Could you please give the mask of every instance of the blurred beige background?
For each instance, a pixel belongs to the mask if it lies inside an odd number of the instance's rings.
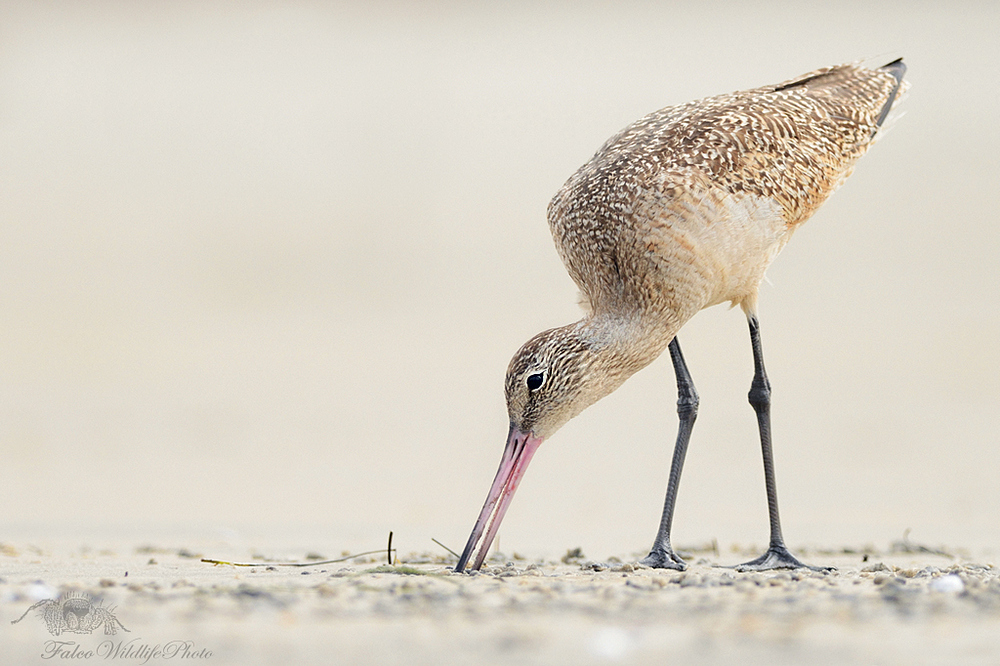
[[[507,427],[501,387],[508,358],[530,334],[578,318],[574,288],[554,251],[544,217],[549,197],[613,132],[657,107],[785,79],[825,65],[869,57],[874,65],[905,55],[912,85],[902,116],[836,196],[797,235],[771,269],[760,300],[765,352],[774,391],[776,466],[786,535],[791,546],[887,545],[909,528],[917,541],[1000,553],[1000,314],[998,204],[1000,8],[994,3],[840,3],[821,10],[769,3],[574,3],[552,4],[382,3],[2,2],[0,20],[0,540],[131,539],[183,546],[185,539],[328,549],[379,547],[392,529],[402,551],[462,547],[495,472]],[[647,549],[659,517],[676,423],[672,369],[664,357],[566,427],[538,453],[503,527],[501,549],[552,557],[578,545],[593,558]],[[680,490],[675,542],[766,543],[766,510],[755,420],[746,398],[753,367],[742,313],[719,307],[700,314],[680,334],[703,403]]]

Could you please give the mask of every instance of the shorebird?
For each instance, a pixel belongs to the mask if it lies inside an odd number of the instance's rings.
[[[764,367],[757,314],[758,291],[764,272],[798,227],[838,188],[874,141],[903,89],[905,66],[901,59],[871,70],[856,63],[823,68],[784,82],[668,107],[644,117],[612,137],[558,191],[548,206],[548,221],[560,257],[580,290],[585,315],[580,321],[539,333],[522,346],[508,366],[505,384],[510,429],[498,472],[455,571],[463,572],[481,540],[472,568],[480,568],[525,470],[542,441],[669,349],[676,377],[679,424],[661,521],[651,551],[640,563],[657,568],[683,569],[687,566],[670,545],[671,525],[680,476],[700,401],[676,337],[683,324],[701,309],[725,302],[740,306],[747,317],[755,367],[748,399],[756,414],[762,449],[770,528],[769,548],[762,556],[737,567],[743,571],[806,567],[786,548],[780,524],[771,448],[770,386]]]

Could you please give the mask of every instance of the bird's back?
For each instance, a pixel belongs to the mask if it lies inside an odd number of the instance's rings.
[[[898,62],[873,70],[853,64],[821,69],[779,84],[712,97],[654,112],[614,135],[560,190],[549,205],[549,222],[560,255],[589,305],[596,309],[646,308],[685,320],[703,307],[728,300],[752,310],[763,271],[799,224],[806,220],[850,174],[856,161],[866,152],[899,92],[904,66]]]

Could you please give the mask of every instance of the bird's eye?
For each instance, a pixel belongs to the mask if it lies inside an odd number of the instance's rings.
[[[536,373],[531,375],[527,377],[526,382],[527,387],[530,391],[534,391],[538,389],[542,384],[544,380],[544,376],[540,373]]]

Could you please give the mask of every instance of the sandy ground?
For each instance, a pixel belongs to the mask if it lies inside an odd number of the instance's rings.
[[[602,663],[779,664],[995,664],[1000,651],[1000,569],[988,562],[944,553],[922,552],[912,544],[898,543],[885,551],[805,552],[801,555],[836,570],[741,573],[725,567],[757,553],[686,553],[693,565],[685,572],[648,569],[628,557],[595,562],[568,551],[561,561],[537,562],[496,557],[475,575],[452,574],[445,557],[408,555],[387,566],[385,553],[348,562],[297,568],[269,565],[263,552],[224,553],[260,563],[253,568],[203,563],[198,550],[151,546],[60,553],[4,544],[0,610],[3,663],[40,663],[46,660],[102,661],[117,648],[116,663],[305,664],[598,664]],[[37,609],[16,622],[36,601],[84,596],[93,605],[110,609],[119,623],[116,633],[50,633]]]
[[[679,3],[629,2],[159,2],[1,0],[0,10],[0,544],[0,664],[36,662],[50,633],[35,613],[12,625],[33,603],[70,590],[99,594],[134,636],[150,642],[189,640],[212,651],[211,663],[636,663],[1000,663],[995,564],[1000,562],[1000,235],[996,156],[1000,154],[1000,6],[997,2]],[[838,566],[831,575],[739,574],[697,563],[689,574],[587,569],[559,562],[567,547],[627,562],[651,542],[659,520],[676,426],[674,382],[668,358],[659,359],[570,423],[538,451],[504,522],[499,545],[517,569],[467,578],[441,575],[446,564],[408,555],[464,544],[493,477],[507,428],[501,385],[510,356],[532,334],[579,318],[575,288],[556,255],[544,216],[556,189],[613,133],[655,108],[790,78],[819,67],[863,58],[876,65],[905,56],[912,87],[891,127],[843,186],[795,236],[769,270],[759,301],[763,343],[772,389],[775,462],[785,536],[810,561]],[[746,400],[753,370],[744,317],[719,306],[696,315],[679,335],[702,402],[678,495],[674,542],[725,544],[720,553],[696,552],[693,560],[734,564],[768,533],[756,420]],[[377,549],[392,529],[404,564],[434,575],[366,573],[377,561],[300,571],[214,567],[177,553],[290,559]],[[892,551],[908,528],[914,543],[947,544],[957,557]]]

